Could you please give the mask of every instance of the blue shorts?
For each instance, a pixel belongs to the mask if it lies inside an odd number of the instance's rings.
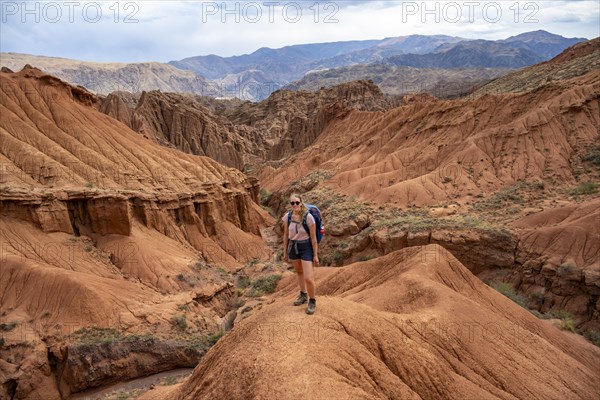
[[[312,246],[309,238],[308,240],[296,242],[291,240],[288,245],[288,258],[291,260],[297,260],[299,259],[312,262],[314,257]]]

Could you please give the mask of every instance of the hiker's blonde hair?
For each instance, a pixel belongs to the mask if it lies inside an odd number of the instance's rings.
[[[304,216],[305,212],[306,214],[306,209],[304,205],[304,202],[301,196],[297,194],[293,193],[292,193],[289,198],[290,202],[293,198],[297,198],[300,202],[300,216]]]

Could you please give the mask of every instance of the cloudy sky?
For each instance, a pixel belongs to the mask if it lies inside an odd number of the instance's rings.
[[[0,51],[15,52],[94,61],[158,61],[165,62],[198,55],[214,54],[228,56],[250,53],[262,47],[280,48],[287,45],[348,40],[376,39],[414,34],[444,34],[469,38],[502,39],[521,33],[541,29],[568,37],[599,37],[600,1],[586,1],[282,1],[94,1],[16,1],[0,0]]]

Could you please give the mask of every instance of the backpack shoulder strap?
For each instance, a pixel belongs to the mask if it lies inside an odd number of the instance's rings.
[[[288,227],[291,223],[292,219],[292,215],[293,211],[291,209],[288,213]]]
[[[309,210],[308,208],[303,217],[302,224],[306,232],[308,233],[310,232],[309,229],[307,222],[307,216],[308,216],[310,212],[310,208]]]

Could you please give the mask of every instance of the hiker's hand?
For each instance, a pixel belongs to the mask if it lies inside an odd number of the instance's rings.
[[[313,263],[316,265],[320,264],[319,263],[319,260],[318,255],[314,255],[313,259]]]
[[[283,255],[283,261],[285,262],[289,262],[289,258],[287,252]]]

